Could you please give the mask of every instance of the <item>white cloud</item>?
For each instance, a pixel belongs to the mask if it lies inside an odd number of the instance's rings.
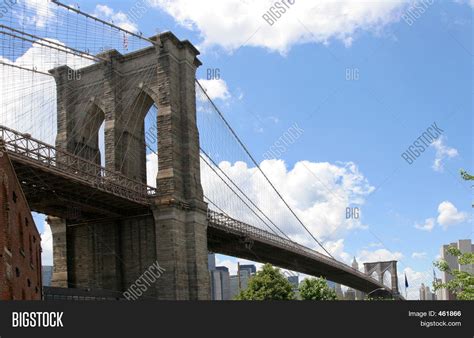
[[[138,32],[138,26],[133,22],[131,20],[127,14],[120,11],[117,12],[111,8],[106,5],[97,4],[93,15],[101,19],[111,22],[117,26],[125,30],[136,33]]]
[[[424,224],[420,224],[416,223],[414,227],[420,230],[427,231],[431,232],[435,225],[435,219],[433,218],[429,218],[427,219],[426,219]]]
[[[158,157],[156,153],[149,153],[146,158],[147,172],[147,184],[151,186],[156,187],[156,181],[158,170]]]
[[[426,258],[427,253],[425,252],[413,252],[412,254],[412,258],[417,259],[422,259]]]
[[[202,44],[203,48],[215,45],[220,46],[229,51],[235,50],[244,44],[249,46],[262,47],[285,54],[293,45],[304,43],[327,43],[332,39],[338,40],[349,46],[360,32],[367,32],[380,33],[385,26],[399,20],[403,9],[408,2],[403,0],[383,1],[360,1],[344,0],[296,1],[281,17],[276,23],[271,26],[261,17],[275,4],[273,0],[252,1],[248,0],[205,0],[201,1],[189,0],[150,0],[150,3],[166,12],[171,16],[182,26],[199,32],[203,40]]]
[[[419,290],[422,283],[426,286],[430,286],[430,290],[431,289],[433,278],[432,272],[420,272],[415,270],[410,267],[406,267],[402,272],[401,270],[398,276],[400,293],[405,297],[405,276],[406,274],[409,286],[406,290],[407,292],[407,299],[412,300],[419,300]]]
[[[437,218],[438,223],[446,230],[449,226],[453,225],[458,224],[467,220],[468,218],[468,214],[464,212],[460,212],[451,202],[447,201],[443,201],[443,202],[439,204],[438,209],[439,214]]]
[[[44,29],[50,21],[56,18],[56,10],[57,6],[53,4],[49,1],[41,0],[25,0],[24,4],[27,10],[23,8],[19,8],[13,7],[13,11],[18,19],[19,19],[22,25],[31,25],[37,27],[35,28]]]
[[[473,9],[474,7],[474,0],[453,0],[457,3],[462,4],[467,4],[471,6]]]
[[[231,96],[228,90],[227,84],[224,80],[220,79],[204,80],[206,79],[199,79],[198,81],[202,86],[211,100],[218,99],[224,100],[228,100]],[[204,101],[208,99],[204,97],[200,97],[198,94],[198,98]]]
[[[49,225],[45,220],[44,223],[43,232],[41,233],[41,237],[42,259],[42,265],[45,266],[52,266],[53,264],[53,244],[52,233]]]
[[[435,171],[440,172],[444,171],[444,160],[448,158],[453,158],[459,156],[457,149],[450,147],[445,144],[445,137],[441,136],[430,145],[436,150],[435,158],[432,167]]]
[[[398,261],[403,258],[403,254],[400,252],[392,252],[384,248],[380,249],[378,249],[374,251],[364,250],[360,251],[357,256],[357,259],[359,263],[377,262],[382,261],[391,261],[393,260]]]
[[[349,262],[350,256],[343,252],[343,237],[352,230],[366,228],[360,220],[346,219],[345,212],[348,205],[363,205],[364,197],[372,192],[373,188],[359,171],[356,165],[351,162],[339,165],[327,163],[317,163],[306,161],[297,162],[292,169],[288,169],[283,160],[266,160],[261,163],[262,169],[283,195],[303,222],[318,239],[323,241],[328,250],[340,259]],[[218,165],[246,194],[278,226],[293,240],[314,249],[320,249],[314,241],[303,229],[268,185],[262,183],[262,177],[257,168],[248,166],[243,162],[237,162],[233,164],[223,161]],[[201,160],[201,180],[206,197],[218,204],[226,213],[235,218],[261,228],[268,230],[262,222],[244,206],[240,200],[225,185],[205,163]],[[147,169],[148,185],[156,186],[157,163],[155,155],[148,155],[147,160]]]
[[[328,163],[317,163],[306,161],[297,162],[292,169],[288,169],[283,160],[263,160],[260,165],[262,169],[279,190],[303,222],[316,237],[325,241],[338,239],[350,230],[364,227],[360,220],[346,219],[345,215],[346,207],[350,205],[360,205],[364,203],[364,197],[372,192],[373,188],[359,171],[355,163],[346,163],[339,166]],[[267,183],[263,183],[264,179],[258,169],[239,161],[232,164],[226,161],[222,161],[219,166],[246,194],[254,202],[287,234],[294,240],[302,244],[315,248],[317,247],[311,238],[302,228]],[[265,227],[242,204],[233,193],[220,182],[212,171],[206,165],[202,163],[202,180],[204,191],[207,197],[214,201],[231,216],[255,225]]]
[[[54,79],[50,76],[38,74],[4,65],[0,65],[0,110],[0,124],[4,125],[17,130],[30,133],[33,137],[38,138],[50,144],[54,144],[56,132],[56,87]],[[75,69],[90,65],[93,61],[72,55],[34,43],[26,52],[15,60],[10,60],[0,56],[0,60],[5,63],[45,72],[58,66],[66,64]],[[56,39],[47,40],[57,48],[66,49],[65,45]],[[42,41],[44,46],[48,42]]]

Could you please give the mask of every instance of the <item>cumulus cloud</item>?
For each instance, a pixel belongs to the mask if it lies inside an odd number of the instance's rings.
[[[403,254],[400,252],[392,252],[384,248],[380,249],[378,249],[374,251],[364,250],[363,250],[358,253],[358,257],[357,260],[361,263],[373,262],[384,261],[391,261],[393,260],[398,261],[403,258]]]
[[[420,224],[416,223],[415,226],[417,229],[430,232],[434,228],[435,224],[435,219],[433,218],[427,218],[423,224]]]
[[[406,274],[409,285],[406,291],[407,291],[407,299],[414,300],[419,300],[419,290],[422,283],[426,286],[430,286],[430,289],[432,284],[433,278],[432,272],[427,272],[429,271],[423,272],[417,271],[410,267],[407,267],[400,271],[398,276],[399,286],[400,293],[405,297],[405,292],[404,284],[405,276]]]
[[[109,6],[105,5],[97,4],[93,15],[104,20],[111,22],[117,26],[125,30],[136,33],[138,32],[138,26],[131,20],[127,14],[121,11],[117,12]]]
[[[458,224],[463,222],[468,219],[468,214],[464,212],[460,212],[450,201],[444,201],[438,205],[438,214],[437,221],[445,230],[450,226]]]
[[[50,76],[38,74],[4,65],[0,65],[0,111],[0,123],[9,127],[23,132],[27,132],[43,141],[54,144],[56,132],[56,87],[54,79]],[[68,54],[64,52],[67,48],[62,42],[49,38],[48,41],[34,44],[15,60],[11,60],[0,56],[0,61],[4,63],[31,69],[46,73],[51,69],[66,64],[75,69],[90,65],[92,61],[84,58]],[[49,44],[63,51],[49,48],[44,46]]]
[[[13,7],[13,12],[14,16],[18,19],[23,26],[33,26],[37,28],[42,29],[46,27],[47,23],[56,17],[56,10],[57,6],[53,4],[49,1],[39,0],[25,0],[24,3],[25,8],[21,8]]]
[[[426,258],[427,253],[425,252],[413,252],[412,254],[412,258],[417,259],[422,259]]]
[[[436,153],[435,155],[435,159],[432,166],[433,170],[441,173],[444,169],[444,163],[445,159],[457,157],[459,155],[457,149],[449,147],[445,143],[445,137],[441,136],[430,145],[435,149]]]
[[[473,9],[474,7],[474,0],[453,0],[457,3],[461,4],[465,4],[470,5]]]
[[[328,163],[317,163],[306,161],[297,162],[290,170],[282,160],[263,160],[260,165],[262,169],[279,190],[303,222],[316,237],[325,240],[336,240],[352,229],[365,227],[360,220],[346,219],[345,210],[348,205],[361,205],[364,201],[364,197],[374,190],[353,163],[337,165]],[[294,240],[302,244],[315,248],[315,243],[305,232],[271,188],[264,180],[257,168],[249,167],[246,163],[238,161],[234,163],[223,161],[218,165],[246,194],[254,202],[287,234]],[[244,221],[258,225],[254,217],[234,198],[232,192],[224,188],[222,182],[216,181],[216,175],[208,169],[206,165],[201,165],[202,171],[202,180],[205,193],[211,200],[219,202],[219,206],[230,215]]]
[[[151,4],[167,13],[182,26],[198,32],[203,39],[202,44],[204,48],[216,45],[230,51],[236,50],[244,44],[251,46],[265,48],[285,54],[293,45],[305,43],[328,43],[332,38],[341,41],[346,45],[350,45],[360,32],[368,32],[379,33],[385,26],[399,20],[402,12],[407,2],[403,0],[368,2],[347,0],[333,1],[329,0],[313,1],[296,1],[272,26],[261,17],[274,5],[275,1],[271,0],[254,1],[246,0],[230,0],[226,1],[214,0],[197,1],[189,0],[150,0]]]
[[[228,90],[227,84],[224,80],[220,79],[215,79],[209,80],[203,79],[199,79],[199,82],[202,86],[211,100],[217,99],[224,100],[228,100],[231,96]],[[206,97],[202,97],[198,95],[198,99],[202,99],[200,100],[205,101],[208,99]],[[205,96],[202,92],[201,95]]]
[[[346,219],[345,212],[348,205],[363,205],[364,197],[372,192],[373,188],[354,163],[347,163],[338,165],[327,163],[318,163],[306,161],[297,162],[290,170],[282,160],[265,160],[260,165],[262,169],[283,195],[302,221],[317,238],[325,242],[325,247],[346,262],[351,257],[342,252],[343,244],[342,237],[353,229],[367,228],[360,220]],[[222,161],[218,167],[229,176],[263,212],[293,240],[314,249],[320,249],[314,241],[297,222],[282,202],[264,181],[257,168],[249,166],[245,163],[238,161],[233,164],[227,161]],[[201,180],[206,197],[215,202],[230,216],[266,230],[269,230],[262,222],[243,205],[241,200],[231,191],[227,187],[205,163],[201,160]],[[148,185],[156,185],[155,179],[157,172],[157,163],[155,155],[148,155],[147,172],[148,170]]]

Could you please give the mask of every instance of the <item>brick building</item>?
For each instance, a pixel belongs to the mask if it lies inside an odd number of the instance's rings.
[[[8,156],[3,150],[0,142],[0,300],[40,300],[42,293],[41,270],[41,248],[40,243],[41,239],[31,214],[29,207]]]

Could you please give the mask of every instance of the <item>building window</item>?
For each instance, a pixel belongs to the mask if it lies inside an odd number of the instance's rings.
[[[13,202],[16,203],[17,201],[17,196],[15,192],[16,191],[13,191],[12,198],[13,198]]]
[[[24,253],[24,231],[23,227],[22,222],[21,223],[22,218],[20,214],[18,214],[18,219],[19,235],[19,239],[20,251],[21,249]]]
[[[31,265],[33,266],[33,256],[32,241],[32,237],[33,236],[29,235],[29,260]]]
[[[31,287],[31,282],[29,278],[28,277],[27,282],[28,287]]]
[[[0,216],[1,216],[0,222],[7,225],[4,227],[4,231],[5,237],[7,250],[11,252],[11,225],[9,221],[8,212],[9,207],[8,206],[8,195],[7,188],[5,182],[3,182],[1,186],[0,196],[0,200],[2,201]]]
[[[20,271],[18,267],[15,268],[16,277],[20,277]]]

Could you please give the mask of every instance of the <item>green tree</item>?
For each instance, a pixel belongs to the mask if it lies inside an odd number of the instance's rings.
[[[451,291],[461,300],[474,300],[474,275],[465,271],[451,270],[448,264],[445,260],[439,260],[433,264],[440,270],[447,273],[453,277],[453,279],[445,283],[439,282],[434,282],[433,285],[435,290],[442,289],[447,289]],[[457,257],[459,264],[464,265],[474,264],[474,253],[461,253],[461,251],[455,247],[451,246],[447,251],[450,255]]]
[[[293,300],[295,297],[292,286],[279,270],[281,269],[275,268],[269,264],[265,264],[261,270],[256,273],[249,281],[247,288],[241,291],[239,295],[236,296],[235,300]]]
[[[470,173],[466,173],[468,172],[462,169],[460,171],[461,175],[464,180],[474,180],[474,176],[469,174]]]
[[[469,174],[465,170],[461,169],[460,172],[461,176],[464,180],[471,181],[469,180],[474,180],[474,176]],[[474,202],[472,205],[473,209],[474,207]]]
[[[335,291],[328,286],[326,280],[323,278],[307,278],[300,283],[299,289],[300,295],[303,300],[336,300],[337,298]]]

